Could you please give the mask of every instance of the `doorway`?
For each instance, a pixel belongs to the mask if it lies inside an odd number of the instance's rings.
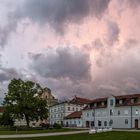
[[[90,126],[90,122],[88,121],[86,121],[86,128],[89,128]]]
[[[139,123],[138,119],[135,119],[135,129],[138,129],[138,123]]]

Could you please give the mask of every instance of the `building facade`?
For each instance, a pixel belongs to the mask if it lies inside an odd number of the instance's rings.
[[[107,98],[102,98],[93,100],[82,112],[83,127],[98,127],[105,128],[103,127],[120,128],[140,128],[140,94],[136,94],[138,95],[133,95],[115,96],[111,96]]]
[[[70,114],[64,118],[64,123],[66,127],[82,127],[83,126],[82,117],[82,111],[78,111],[74,112]]]
[[[90,100],[82,98],[76,97],[75,96],[72,100],[59,103],[49,107],[49,121],[52,126],[55,123],[61,124],[61,125],[65,126],[67,125],[66,121],[64,121],[66,116],[67,116],[74,112],[80,111],[84,108],[85,108],[86,105],[91,102]]]

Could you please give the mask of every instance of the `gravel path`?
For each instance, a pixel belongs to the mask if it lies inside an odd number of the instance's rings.
[[[90,131],[88,130],[82,130],[80,131],[76,131],[66,132],[62,132],[48,133],[33,134],[22,134],[8,135],[0,135],[0,138],[25,138],[36,137],[40,137],[55,136],[66,135],[75,134],[86,133]]]

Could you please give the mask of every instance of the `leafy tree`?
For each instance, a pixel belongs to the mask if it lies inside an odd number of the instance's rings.
[[[25,118],[28,128],[29,126],[30,121],[37,120],[37,122],[40,118],[42,120],[47,118],[48,111],[47,108],[47,101],[42,98],[41,98],[43,91],[42,93],[42,89],[40,85],[31,81],[24,81],[20,79],[12,79],[8,86],[8,92],[5,97],[3,103],[5,107],[5,110],[13,114],[14,118],[21,119]]]
[[[5,111],[0,117],[0,124],[6,126],[13,126],[14,125],[14,121],[12,115],[13,114],[9,114],[11,113]]]

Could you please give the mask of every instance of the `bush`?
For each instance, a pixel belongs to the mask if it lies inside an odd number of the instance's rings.
[[[54,123],[53,128],[58,129],[62,128],[61,127],[61,125],[56,123]]]
[[[42,128],[49,129],[50,125],[45,123],[41,123],[40,125]]]

